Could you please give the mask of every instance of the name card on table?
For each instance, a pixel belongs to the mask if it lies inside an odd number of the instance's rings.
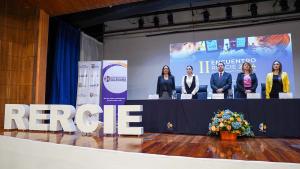
[[[150,94],[149,96],[148,94],[148,99],[159,99],[159,95],[155,94]]]
[[[218,94],[214,93],[212,95],[212,99],[224,99],[224,93],[216,93]]]
[[[247,99],[260,99],[261,98],[261,94],[259,93],[247,93]]]
[[[181,94],[181,99],[184,100],[192,99],[192,94]]]
[[[282,99],[292,99],[293,98],[293,94],[291,93],[279,93],[279,98]]]

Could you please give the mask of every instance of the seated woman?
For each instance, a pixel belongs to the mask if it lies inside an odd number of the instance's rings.
[[[185,94],[192,94],[192,98],[195,99],[197,99],[197,93],[199,89],[199,81],[198,76],[193,74],[193,67],[189,65],[186,68],[187,75],[183,76],[181,86],[182,84],[182,93]]]
[[[169,66],[165,65],[166,66],[163,66],[161,75],[158,77],[157,84],[157,88],[156,92],[159,96],[160,99],[171,99],[172,97],[172,93],[174,89],[175,91],[175,79],[173,75],[171,75],[171,72]]]
[[[236,82],[236,86],[237,90],[236,97],[239,98],[245,98],[247,97],[247,93],[254,93],[256,92],[257,84],[258,86],[257,78],[255,73],[253,73],[252,65],[248,62],[244,62],[242,66],[242,72],[238,74]]]
[[[272,98],[279,98],[279,93],[282,92],[286,93],[290,92],[290,87],[288,75],[286,72],[282,72],[282,65],[279,61],[275,60],[272,65],[272,72],[267,74],[266,81],[266,97],[267,99]]]

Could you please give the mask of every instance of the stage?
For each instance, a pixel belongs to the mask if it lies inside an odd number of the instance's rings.
[[[38,169],[45,165],[49,168],[97,168],[101,167],[109,169],[128,168],[134,169],[143,168],[149,169],[158,168],[165,168],[179,169],[184,168],[195,169],[200,167],[206,169],[225,168],[236,169],[241,167],[245,169],[258,169],[262,168],[269,169],[300,169],[300,129],[298,107],[300,99],[270,100],[259,99],[249,100],[242,99],[238,100],[127,100],[126,105],[143,105],[143,112],[130,112],[131,115],[142,115],[142,123],[131,123],[130,126],[143,126],[145,133],[140,136],[112,135],[103,135],[103,127],[99,126],[94,134],[86,135],[79,132],[72,133],[54,132],[39,132],[35,131],[7,130],[0,132],[0,168],[12,168],[16,169],[31,168]],[[208,125],[215,111],[227,109],[244,113],[245,117],[250,123],[256,136],[251,138],[247,137],[240,138],[236,141],[222,141],[216,136],[207,136]],[[259,126],[262,122],[267,125],[266,130],[260,131]]]
[[[261,136],[277,138],[292,138],[290,137],[300,138],[300,122],[299,124],[300,115],[299,111],[300,99],[224,99],[220,100],[127,100],[126,105],[143,105],[143,111],[133,113],[131,114],[142,115],[142,124],[133,124],[133,126],[138,125],[143,126],[145,132],[163,133],[184,134],[207,135],[208,131],[208,126],[211,121],[211,119],[218,110],[230,109],[232,111],[243,113],[246,120],[251,124],[253,132],[257,136]],[[266,130],[261,130],[259,127],[262,123],[266,125]]]
[[[2,136],[7,136],[11,138],[16,138],[44,142],[66,145],[70,145],[78,147],[86,147],[94,149],[115,150],[125,152],[132,152],[146,154],[151,154],[199,158],[218,159],[231,159],[238,160],[261,161],[277,162],[300,163],[300,139],[270,138],[257,137],[255,138],[239,138],[236,142],[226,141],[222,141],[217,137],[204,136],[171,134],[151,133],[146,133],[142,136],[104,136],[102,130],[88,136],[81,135],[80,133],[69,134],[48,132],[4,131],[0,132]],[[54,157],[57,154],[53,154]]]

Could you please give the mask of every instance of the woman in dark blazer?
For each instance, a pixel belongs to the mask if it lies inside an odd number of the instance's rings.
[[[165,65],[166,66],[163,66],[161,75],[158,77],[157,84],[157,88],[156,92],[159,96],[160,99],[171,99],[172,97],[172,93],[174,89],[175,91],[175,79],[173,75],[171,75],[171,72],[169,66]]]
[[[247,97],[247,93],[254,93],[256,92],[257,84],[258,86],[257,78],[255,73],[253,73],[252,65],[248,62],[244,62],[242,66],[242,72],[238,74],[236,82],[237,91],[236,96],[238,98],[245,98]]]

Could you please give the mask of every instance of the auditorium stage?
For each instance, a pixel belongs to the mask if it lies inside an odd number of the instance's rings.
[[[101,149],[116,150],[126,152],[133,152],[145,154],[157,154],[171,156],[177,156],[201,158],[218,159],[252,160],[257,161],[300,163],[300,139],[284,138],[265,138],[261,137],[251,138],[239,138],[237,142],[223,141],[216,137],[193,135],[166,134],[156,133],[146,133],[142,136],[103,136],[101,128],[100,131],[88,136],[84,136],[79,133],[69,134],[46,132],[8,131],[1,131],[1,135],[10,137],[11,138],[19,138],[28,140],[32,140],[40,142],[45,142],[82,147],[88,147],[94,149]]]
[[[143,126],[145,132],[158,133],[189,134],[202,135],[206,135],[208,131],[208,126],[211,119],[218,110],[230,109],[232,111],[243,113],[246,120],[251,124],[253,132],[257,136],[261,136],[277,138],[292,138],[290,137],[300,138],[300,122],[299,124],[300,115],[299,111],[300,99],[228,99],[214,100],[211,99],[207,100],[127,100],[125,104],[132,105],[143,105],[143,112],[134,112],[131,114],[142,115],[142,124],[132,124]],[[261,130],[261,124],[266,124],[266,130]]]

